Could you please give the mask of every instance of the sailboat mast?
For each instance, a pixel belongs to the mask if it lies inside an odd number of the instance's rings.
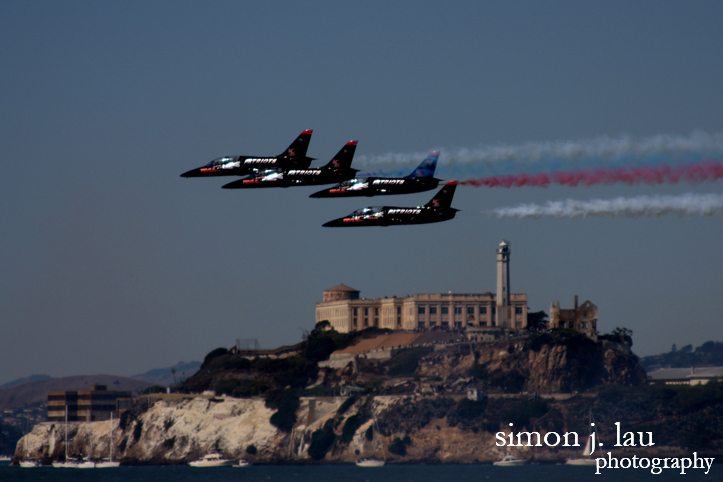
[[[67,403],[66,401],[65,412],[65,445],[64,443],[65,451],[65,461],[67,464],[68,454],[68,408]]]

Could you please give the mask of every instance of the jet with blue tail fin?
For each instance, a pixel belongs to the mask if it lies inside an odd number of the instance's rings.
[[[406,176],[397,178],[372,176],[355,178],[344,181],[331,188],[314,193],[309,196],[315,198],[334,197],[370,196],[414,193],[428,191],[438,187],[440,180],[434,177],[435,170],[440,151],[433,151],[413,172]]]
[[[446,221],[454,218],[458,210],[450,206],[457,186],[457,181],[451,181],[444,185],[442,189],[424,206],[410,207],[396,207],[388,206],[363,208],[343,217],[324,223],[324,227],[376,226],[407,225],[432,223]]]

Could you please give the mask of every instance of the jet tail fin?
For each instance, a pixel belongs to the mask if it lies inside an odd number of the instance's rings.
[[[331,161],[324,166],[325,168],[333,170],[346,170],[350,168],[355,152],[358,141],[357,140],[353,140],[346,143],[346,145],[333,157]]]
[[[305,130],[295,139],[283,153],[277,157],[300,158],[305,158],[310,141],[313,130]]]
[[[410,178],[433,177],[435,172],[436,166],[440,153],[440,151],[433,151],[427,156],[413,172],[405,177]]]
[[[457,185],[457,181],[449,181],[424,207],[437,208],[450,208],[451,204]]]

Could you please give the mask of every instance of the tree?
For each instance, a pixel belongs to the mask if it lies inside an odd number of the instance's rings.
[[[528,331],[533,332],[541,332],[546,330],[548,326],[549,321],[547,313],[543,311],[536,312],[528,312],[527,317],[527,323]]]

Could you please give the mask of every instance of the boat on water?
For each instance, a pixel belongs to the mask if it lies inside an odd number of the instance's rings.
[[[39,467],[43,464],[38,460],[32,459],[27,459],[19,462],[20,467],[25,468],[30,468]]]
[[[594,449],[592,445],[597,437],[592,436],[595,434],[594,423],[591,411],[590,414],[590,430],[585,447],[582,453],[582,457],[569,459],[566,460],[565,465],[588,466],[592,466],[596,465],[596,460],[592,457],[592,453]]]
[[[246,467],[251,466],[251,463],[245,460],[241,459],[237,461],[237,463],[232,466],[237,467]]]
[[[221,454],[217,453],[206,454],[202,459],[190,462],[189,465],[193,467],[214,467],[229,466],[233,465],[233,460],[228,459],[224,458]]]
[[[65,408],[65,440],[64,444],[65,454],[64,461],[53,461],[51,465],[55,468],[77,468],[78,462],[77,460],[68,457],[68,405]]]
[[[359,459],[356,463],[357,466],[362,467],[382,467],[385,465],[385,461],[380,459],[374,458],[365,458],[363,459]]]
[[[520,459],[513,455],[508,453],[500,460],[494,462],[493,465],[498,466],[519,466],[527,464],[524,459]]]
[[[83,469],[87,469],[94,468],[96,467],[96,463],[89,459],[83,459],[83,461],[77,463],[76,467],[74,468]]]
[[[114,435],[113,414],[111,411],[110,422],[110,429],[109,452],[109,459],[104,459],[96,463],[96,468],[116,468],[120,466],[120,461],[113,461]]]

